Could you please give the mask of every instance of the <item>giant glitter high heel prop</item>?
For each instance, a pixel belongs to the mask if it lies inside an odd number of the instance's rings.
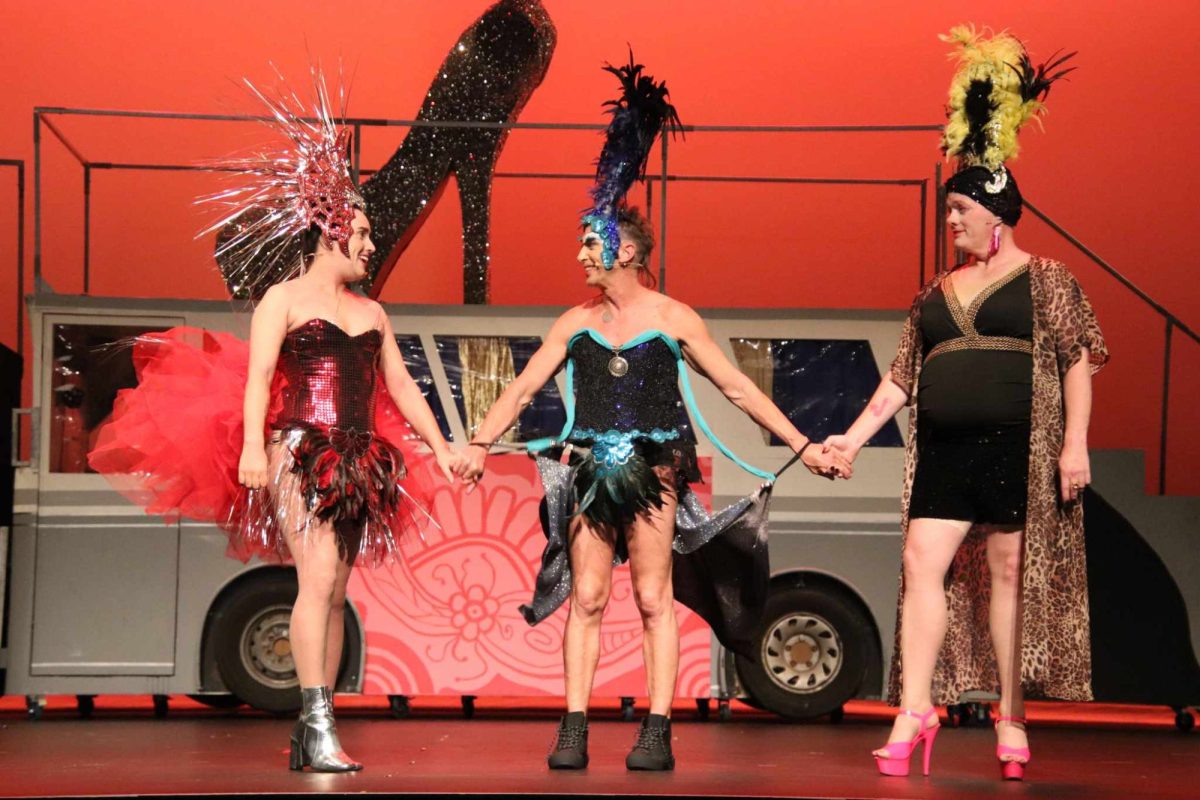
[[[503,128],[414,126],[386,164],[360,187],[374,224],[372,236],[377,248],[361,286],[374,298],[378,297],[391,271],[436,204],[452,173],[455,177],[460,199],[462,220],[464,303],[488,303],[490,193],[495,164],[509,132]],[[513,123],[546,74],[556,42],[556,28],[539,0],[498,0],[460,35],[438,70],[416,118],[421,121]]]

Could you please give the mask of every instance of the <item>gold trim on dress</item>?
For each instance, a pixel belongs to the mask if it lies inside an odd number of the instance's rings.
[[[945,353],[973,349],[984,350],[1018,352],[1032,355],[1032,341],[1012,337],[988,336],[974,334],[944,341],[933,347],[923,360],[924,365],[935,357]]]
[[[965,337],[979,335],[974,325],[979,309],[986,300],[1013,280],[1029,270],[1031,259],[988,285],[975,296],[964,311],[953,285],[952,273],[948,273],[941,287],[951,314],[956,324]]]

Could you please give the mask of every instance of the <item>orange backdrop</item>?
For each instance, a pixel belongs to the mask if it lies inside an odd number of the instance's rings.
[[[952,68],[937,34],[963,21],[1011,29],[1026,41],[1036,61],[1060,48],[1079,49],[1078,71],[1052,92],[1044,132],[1028,128],[1015,170],[1026,196],[1193,328],[1200,328],[1200,292],[1193,274],[1196,215],[1190,187],[1200,161],[1194,140],[1200,109],[1195,70],[1200,7],[1184,0],[949,3],[846,2],[610,0],[602,3],[544,0],[558,30],[558,46],[545,81],[526,107],[522,122],[596,122],[615,82],[599,65],[624,59],[627,40],[655,76],[666,78],[686,124],[937,124]],[[32,108],[42,106],[197,112],[257,112],[232,81],[244,76],[268,83],[271,61],[301,86],[310,58],[332,70],[340,57],[354,77],[350,114],[361,117],[410,118],[454,38],[489,4],[484,0],[369,0],[343,5],[304,1],[169,3],[136,0],[99,4],[47,0],[38,4],[5,2],[0,157],[27,159],[27,275],[32,266]],[[906,308],[918,281],[921,224],[918,189],[911,187],[676,184],[670,188],[669,293],[697,306]],[[92,172],[91,291],[96,294],[217,298],[223,294],[205,243],[192,240],[204,220],[189,200],[213,185],[210,176],[129,170]],[[1146,448],[1149,486],[1156,486],[1164,321],[1039,221],[1028,217],[1017,232],[1024,247],[1066,260],[1093,298],[1115,359],[1097,381],[1093,446]],[[931,179],[940,155],[930,133],[790,134],[697,133],[671,147],[670,171],[677,174],[848,178]],[[502,179],[494,190],[492,298],[495,303],[568,304],[585,297],[574,263],[576,216],[585,198],[586,182]],[[56,117],[51,121],[86,159],[97,162],[190,163],[257,142],[264,132],[253,124]],[[43,272],[57,292],[82,290],[82,170],[69,152],[43,129]],[[462,298],[457,197],[449,190],[394,272],[382,299],[397,302],[457,302]],[[1200,346],[1176,335],[1171,380],[1169,491],[1197,493],[1200,480],[1190,466],[1200,454],[1200,430],[1190,399],[1200,391]],[[601,140],[592,132],[516,131],[498,165],[501,171],[586,172]],[[15,343],[16,173],[1,170],[0,192],[0,341]],[[373,128],[363,136],[363,166],[379,166],[404,135],[402,128]],[[935,217],[924,218],[931,267]]]

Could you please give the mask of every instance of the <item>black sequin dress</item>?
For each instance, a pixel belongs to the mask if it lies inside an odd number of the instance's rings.
[[[567,366],[567,424],[558,438],[529,444],[531,451],[547,451],[557,458],[538,456],[538,466],[546,493],[543,523],[547,539],[532,601],[520,610],[532,626],[556,611],[569,595],[572,587],[567,534],[573,517],[581,514],[596,527],[613,531],[616,540],[615,560],[618,565],[629,557],[624,530],[635,518],[661,505],[663,491],[674,490],[678,499],[675,516],[673,584],[675,598],[701,615],[726,647],[749,656],[754,650],[753,634],[765,603],[768,582],[767,513],[774,476],[744,464],[711,434],[693,401],[679,344],[661,331],[649,331],[620,346],[613,346],[593,329],[583,329],[569,340]],[[689,412],[717,449],[766,481],[755,493],[711,515],[687,485],[700,478]],[[669,467],[673,486],[664,486],[655,467]]]
[[[1033,314],[1028,267],[1019,267],[987,287],[964,310],[947,281],[931,292],[921,307],[921,323],[924,357],[918,387],[919,431],[917,471],[913,481],[910,517],[964,520],[980,524],[1019,525],[1025,521],[1032,398],[1032,350]]]

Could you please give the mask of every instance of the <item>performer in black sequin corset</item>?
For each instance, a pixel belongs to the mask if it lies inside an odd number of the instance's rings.
[[[761,615],[769,573],[766,539],[766,508],[774,475],[739,461],[708,429],[691,393],[685,357],[750,417],[788,443],[814,474],[849,477],[848,463],[807,440],[754,384],[728,361],[694,310],[653,290],[646,267],[654,242],[651,225],[636,209],[621,208],[617,221],[621,237],[612,268],[606,268],[599,234],[588,232],[578,255],[588,285],[602,294],[560,316],[527,366],[492,407],[473,438],[462,475],[467,481],[481,478],[489,445],[516,421],[520,410],[565,363],[567,371],[567,425],[555,440],[530,443],[530,450],[550,453],[537,459],[546,492],[546,546],[532,601],[521,609],[530,625],[542,621],[571,598],[564,637],[567,713],[548,764],[554,769],[586,766],[586,713],[599,654],[601,618],[610,596],[613,562],[631,561],[634,595],[643,623],[650,710],[626,763],[629,769],[672,769],[669,714],[675,686],[678,657],[678,629],[673,602],[678,600],[702,615],[725,645],[744,654],[753,650],[751,633]],[[712,515],[699,503],[688,483],[698,480],[693,423],[728,457],[766,482],[757,492]]]

